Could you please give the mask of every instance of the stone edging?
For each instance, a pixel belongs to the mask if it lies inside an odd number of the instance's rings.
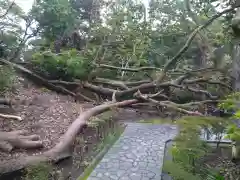
[[[99,162],[111,147],[114,144],[106,144],[105,146],[97,155],[88,166],[84,171],[77,179],[78,180],[86,180],[91,173]]]
[[[96,156],[91,162],[81,175],[76,179],[78,180],[87,180],[90,175],[99,162],[101,161],[104,156],[108,151],[114,144],[119,138],[123,133],[126,127],[124,123],[123,131],[119,134],[119,135],[115,137],[113,141],[108,144],[105,144],[103,148]]]

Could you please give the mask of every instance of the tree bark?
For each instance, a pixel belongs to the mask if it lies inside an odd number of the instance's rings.
[[[25,149],[34,148],[39,148],[43,147],[43,145],[42,141],[38,140],[41,138],[39,136],[35,135],[28,135],[27,137],[27,131],[15,131],[11,132],[0,132],[0,149],[2,149],[4,151],[9,152],[13,150],[13,148],[21,148]]]

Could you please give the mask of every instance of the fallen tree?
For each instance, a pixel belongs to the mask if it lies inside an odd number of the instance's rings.
[[[73,122],[65,133],[60,139],[53,148],[39,155],[19,158],[20,159],[0,163],[0,172],[2,173],[23,168],[30,165],[44,161],[51,161],[55,162],[61,159],[71,156],[71,147],[77,134],[87,125],[87,121],[93,116],[97,115],[114,107],[124,107],[132,105],[136,105],[143,102],[147,104],[151,104],[176,111],[188,115],[204,115],[200,112],[195,112],[195,106],[203,106],[207,103],[216,103],[220,96],[214,94],[198,85],[203,84],[209,84],[225,88],[228,92],[232,89],[229,81],[222,83],[223,79],[229,79],[228,75],[221,69],[215,69],[211,67],[195,70],[182,70],[180,75],[173,79],[171,73],[171,68],[175,67],[180,57],[186,52],[192,41],[198,32],[206,27],[223,14],[233,11],[235,8],[231,8],[220,13],[214,16],[205,24],[199,27],[194,30],[181,50],[171,59],[166,63],[163,69],[152,67],[144,67],[136,69],[130,68],[122,68],[101,64],[97,65],[97,67],[110,69],[114,70],[118,69],[122,71],[132,71],[130,72],[154,70],[160,71],[160,73],[154,80],[128,81],[111,80],[99,77],[92,79],[92,81],[86,81],[77,80],[69,82],[67,81],[46,79],[26,68],[18,64],[2,59],[0,59],[1,63],[11,66],[19,72],[23,74],[28,78],[32,80],[37,84],[44,86],[55,91],[76,97],[77,95],[68,88],[69,85],[86,89],[92,91],[105,98],[111,100],[84,112],[80,114],[78,118]],[[0,132],[0,148],[10,152],[14,148],[38,148],[42,146],[42,143],[36,135],[25,136],[25,131],[21,132]],[[194,102],[180,103],[174,102],[174,100],[178,94],[174,91],[178,89],[199,95],[200,94],[202,99],[198,101],[194,99]],[[94,102],[91,98],[85,96],[78,92],[83,99],[87,101]],[[214,77],[216,71],[224,75],[223,76],[219,76],[217,81]]]

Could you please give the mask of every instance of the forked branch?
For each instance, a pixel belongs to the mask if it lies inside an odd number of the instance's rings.
[[[239,7],[240,7],[240,5],[238,5],[232,8],[228,9],[227,9],[215,15],[211,18],[204,24],[195,29],[190,35],[188,39],[185,44],[173,58],[168,61],[167,62],[165,65],[163,70],[159,77],[156,79],[156,83],[158,84],[162,81],[165,76],[167,71],[171,68],[174,67],[183,54],[187,51],[191,43],[200,30],[204,29],[205,28],[210,25],[213,21],[220,17],[224,14],[231,12],[235,9]]]

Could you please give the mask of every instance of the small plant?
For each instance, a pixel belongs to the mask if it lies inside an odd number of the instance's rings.
[[[234,119],[238,121],[235,123],[231,123],[227,128],[226,135],[227,133],[226,138],[230,139],[233,142],[232,147],[232,159],[235,160],[239,160],[240,158],[240,128],[238,127],[239,123],[240,115],[240,107],[238,101],[239,103],[240,97],[240,92],[236,92],[232,94],[231,94],[226,98],[226,102],[221,103],[220,102],[219,107],[224,108],[228,110],[231,110],[236,113],[234,113],[231,119]]]
[[[204,117],[190,116],[186,116],[181,119],[176,121],[176,124],[180,127],[180,132],[178,136],[174,140],[173,146],[170,151],[171,155],[172,155],[173,159],[172,161],[167,161],[164,165],[164,171],[169,173],[171,177],[175,180],[186,180],[184,179],[199,180],[206,179],[217,180],[223,178],[222,176],[218,174],[218,171],[210,167],[202,161],[207,156],[211,153],[212,149],[204,140],[200,139],[201,131],[203,129],[211,129],[211,131],[215,133],[222,132],[222,129],[230,122],[225,119],[214,117]]]
[[[240,98],[240,93],[233,93],[226,98],[222,103],[219,103],[218,107],[227,111],[236,112],[230,118],[210,117],[201,117],[193,116],[195,117],[188,116],[176,121],[176,123],[179,127],[180,131],[179,135],[175,138],[173,148],[172,146],[171,152],[173,159],[173,161],[166,162],[164,165],[164,171],[168,172],[175,180],[191,179],[192,180],[204,179],[209,180],[224,180],[224,178],[221,174],[219,169],[216,169],[207,165],[201,160],[208,156],[212,152],[212,148],[206,144],[201,138],[200,140],[201,130],[205,130],[210,131],[215,135],[226,133],[226,138],[227,138],[233,141],[232,148],[232,157],[234,160],[238,160],[240,155],[239,147],[240,143],[240,129],[237,124],[233,120],[240,119],[240,108],[238,105]]]
[[[48,180],[50,176],[53,169],[53,167],[51,165],[43,163],[41,163],[36,165],[26,168],[28,169],[26,169],[26,173],[24,179],[25,180]]]

